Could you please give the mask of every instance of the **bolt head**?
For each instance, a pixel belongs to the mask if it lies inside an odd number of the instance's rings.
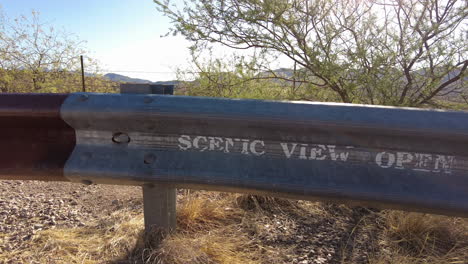
[[[123,144],[128,143],[130,142],[130,138],[127,133],[116,132],[118,133],[114,133],[112,140],[114,143]]]

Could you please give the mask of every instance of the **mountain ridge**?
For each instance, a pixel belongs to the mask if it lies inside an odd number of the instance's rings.
[[[153,82],[149,80],[144,79],[134,78],[119,74],[113,73],[108,73],[103,76],[103,77],[111,81],[120,82],[136,83],[141,84],[152,84],[171,85],[176,85],[180,82],[176,80],[166,81],[159,81]]]

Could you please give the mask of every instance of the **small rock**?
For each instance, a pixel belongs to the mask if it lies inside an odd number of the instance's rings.
[[[39,229],[43,228],[43,224],[37,224],[39,223],[35,224],[34,224],[33,228],[35,229]]]
[[[315,263],[320,264],[326,263],[327,260],[325,258],[321,257],[317,257],[315,260]]]

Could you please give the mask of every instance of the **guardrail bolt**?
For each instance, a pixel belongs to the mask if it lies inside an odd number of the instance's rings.
[[[156,158],[156,156],[150,153],[151,154],[146,154],[144,157],[144,163],[147,164],[151,164],[155,162]]]
[[[131,142],[130,141],[130,137],[125,133],[118,132],[113,135],[112,141],[115,143],[122,144]]]

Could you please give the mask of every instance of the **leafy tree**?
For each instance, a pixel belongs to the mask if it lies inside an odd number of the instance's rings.
[[[468,48],[466,36],[467,28],[463,23],[468,15],[468,2],[463,0],[373,0],[369,1],[349,0],[334,1],[328,0],[199,0],[185,3],[183,7],[173,6],[169,0],[154,0],[160,11],[170,18],[174,26],[169,33],[181,34],[198,46],[213,43],[240,50],[251,49],[274,56],[285,56],[298,65],[302,77],[300,81],[314,88],[332,92],[343,102],[414,106],[436,103],[438,98],[461,93],[467,88],[465,80],[468,63]]]
[[[218,97],[241,98],[274,99],[282,99],[287,96],[282,84],[277,82],[270,82],[269,80],[258,78],[257,72],[251,69],[255,68],[256,60],[248,58],[244,56],[234,55],[230,57],[226,57],[222,60],[213,57],[211,51],[208,57],[204,56],[203,51],[196,49],[191,49],[191,63],[188,69],[178,69],[177,74],[177,80],[189,80],[178,84],[177,92],[193,96],[209,96]]]
[[[278,69],[274,71],[259,71],[263,62],[261,56],[250,56],[234,54],[230,56],[224,56],[223,59],[215,58],[210,48],[208,57],[205,49],[190,48],[191,58],[191,62],[187,68],[177,70],[177,80],[186,80],[179,83],[176,92],[180,94],[195,96],[206,96],[236,98],[267,99],[274,100],[296,100],[306,98],[319,98],[326,101],[336,101],[336,97],[322,90],[318,89],[300,80],[301,72],[297,72],[295,77],[289,76],[293,73],[288,69]]]

